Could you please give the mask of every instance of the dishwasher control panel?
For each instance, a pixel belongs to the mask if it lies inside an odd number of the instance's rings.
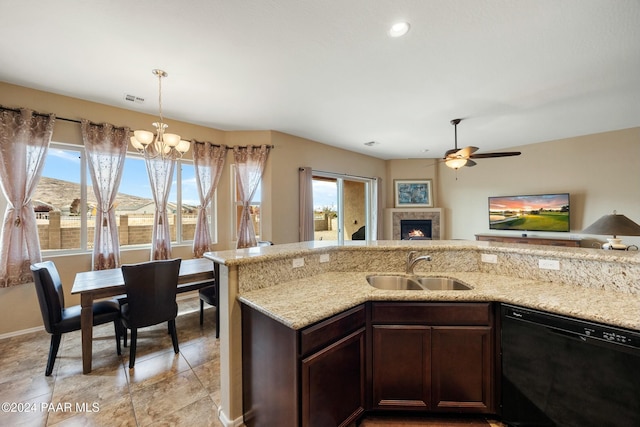
[[[504,316],[510,318],[540,325],[563,332],[575,334],[579,336],[622,345],[636,349],[640,349],[640,332],[620,328],[556,314],[506,304],[502,304],[502,311]]]

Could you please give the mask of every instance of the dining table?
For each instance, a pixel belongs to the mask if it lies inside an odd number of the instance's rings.
[[[71,293],[80,295],[81,305],[81,331],[83,374],[89,374],[92,369],[93,314],[92,305],[95,300],[126,294],[125,286],[121,268],[80,272],[76,274]],[[218,264],[204,258],[182,260],[179,273],[177,293],[190,292],[219,282],[219,268]],[[219,337],[219,327],[218,292],[216,292],[216,337]]]

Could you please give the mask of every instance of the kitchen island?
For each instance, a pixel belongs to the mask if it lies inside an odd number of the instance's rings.
[[[242,416],[242,385],[241,302],[293,330],[299,330],[369,301],[505,302],[640,331],[640,255],[636,252],[623,252],[575,248],[561,248],[489,242],[455,241],[378,241],[374,242],[352,242],[339,246],[332,242],[310,242],[209,253],[204,256],[220,264],[221,366],[221,397],[220,418],[227,425],[239,423]],[[417,264],[415,274],[453,277],[471,286],[468,291],[392,291],[373,288],[365,281],[368,273],[404,272],[408,251],[431,255],[432,261]],[[545,267],[550,260],[558,269],[543,269],[539,267],[541,259]]]

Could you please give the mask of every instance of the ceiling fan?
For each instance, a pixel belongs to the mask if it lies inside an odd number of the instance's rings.
[[[461,121],[463,119],[453,119],[450,123],[454,125],[455,139],[455,144],[454,149],[447,150],[443,159],[446,165],[451,168],[456,170],[464,166],[470,167],[478,164],[473,159],[489,158],[500,157],[517,156],[521,154],[521,152],[498,152],[474,154],[479,148],[477,147],[469,146],[459,149],[457,146],[457,126]]]

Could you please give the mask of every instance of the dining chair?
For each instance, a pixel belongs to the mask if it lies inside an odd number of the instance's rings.
[[[218,311],[218,289],[217,285],[211,285],[198,289],[198,295],[200,298],[200,327],[204,322],[204,303],[214,306]],[[220,327],[218,324],[220,321],[218,316],[216,316],[216,338],[220,338]]]
[[[51,376],[63,333],[81,330],[81,305],[65,307],[63,286],[57,268],[52,261],[39,262],[30,266],[34,279],[36,291],[45,329],[51,336],[51,342],[45,374],[47,376]],[[114,322],[117,347],[117,354],[121,355],[120,338],[122,331],[122,326],[120,320],[120,312],[118,303],[107,300],[94,302],[92,306],[94,326],[110,322]]]
[[[178,311],[178,306],[176,302],[176,295],[181,259],[159,260],[121,266],[127,298],[120,308],[123,326],[131,331],[129,369],[133,368],[135,363],[138,329],[167,322],[175,353],[179,351],[175,321]],[[125,328],[124,333],[124,341],[126,346],[127,332]]]

